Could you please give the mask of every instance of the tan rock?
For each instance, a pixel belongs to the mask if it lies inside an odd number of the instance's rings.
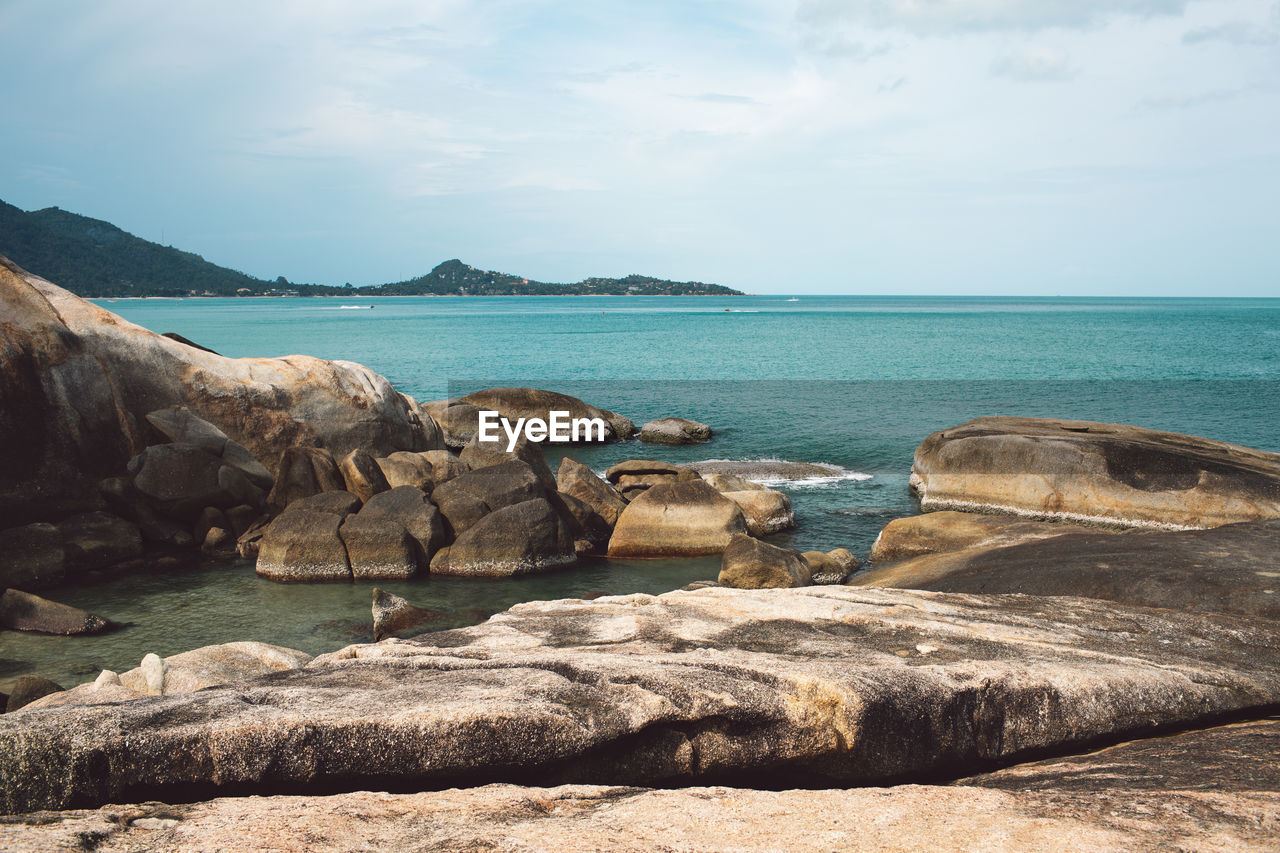
[[[932,434],[916,449],[911,481],[925,511],[948,509],[1133,527],[1176,529],[1209,527],[1238,522],[1280,517],[1280,455],[1197,437],[1114,424],[1000,416],[979,418],[957,427]]]
[[[764,489],[754,489],[734,492],[722,492],[724,496],[737,504],[742,511],[749,533],[753,536],[764,536],[795,528],[796,520],[788,496],[780,491]]]
[[[598,476],[587,466],[569,457],[563,457],[557,472],[557,490],[563,495],[569,495],[583,502],[599,515],[610,529],[615,526],[618,518],[627,505],[615,488]]]
[[[891,521],[881,531],[871,549],[870,558],[873,563],[909,558],[926,554],[956,551],[974,547],[998,547],[1073,533],[1102,530],[1063,522],[1034,521],[1014,516],[995,516],[953,511],[938,511]]]
[[[390,489],[391,487],[376,460],[364,449],[354,449],[339,462],[339,468],[345,484],[345,490],[357,495],[365,503],[375,495]]]
[[[699,556],[722,553],[734,534],[747,532],[746,522],[737,504],[721,495],[700,479],[658,484],[646,490],[631,501],[619,517],[609,543],[608,556],[613,557]]]
[[[811,583],[811,568],[798,552],[764,543],[746,534],[736,534],[730,541],[723,554],[722,567],[717,580],[722,586],[741,589],[791,588],[807,586]]]

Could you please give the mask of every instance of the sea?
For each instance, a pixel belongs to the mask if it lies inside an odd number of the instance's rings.
[[[354,297],[98,300],[103,307],[156,332],[173,332],[227,356],[309,355],[364,363],[419,400],[433,400],[494,386],[529,386],[562,391],[627,416],[637,423],[671,414],[706,422],[715,430],[711,442],[682,448],[626,443],[547,451],[553,470],[560,455],[571,455],[600,471],[634,456],[672,461],[731,460],[790,497],[799,524],[768,541],[802,550],[844,547],[864,557],[885,522],[920,511],[907,486],[914,450],[928,434],[982,415],[1002,414],[1107,421],[1193,434],[1280,452],[1280,299],[1223,299],[820,296],[664,297]],[[18,675],[34,671],[68,686],[91,679],[102,669],[132,669],[148,651],[165,656],[212,643],[252,639],[319,653],[370,639],[371,583],[284,585],[257,578],[249,561],[173,573],[135,575],[57,592],[55,598],[131,625],[110,635],[70,638],[0,633],[0,691]],[[717,576],[719,559],[594,561],[551,574],[505,580],[432,578],[377,584],[436,614],[432,630],[474,624],[523,600],[663,592]],[[823,463],[825,475],[783,480],[766,476],[776,460]]]

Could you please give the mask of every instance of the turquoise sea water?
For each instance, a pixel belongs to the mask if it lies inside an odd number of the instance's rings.
[[[599,470],[626,457],[829,462],[840,470],[832,479],[776,484],[790,494],[800,525],[772,541],[803,549],[845,547],[864,555],[884,522],[918,511],[906,488],[913,449],[930,432],[985,414],[1053,416],[1129,423],[1280,450],[1280,300],[984,298],[773,296],[765,297],[527,297],[123,300],[99,304],[157,332],[175,332],[228,356],[306,354],[365,363],[421,401],[495,385],[527,385],[564,391],[641,421],[677,414],[711,423],[717,436],[707,445],[666,449],[633,442],[567,451]],[[248,563],[168,577],[121,579],[57,596],[136,626],[103,638],[0,637],[0,681],[32,669],[71,684],[92,677],[98,668],[130,668],[149,650],[164,654],[231,639],[258,639],[318,652],[354,641],[369,619],[369,590],[362,585],[281,586],[257,579]],[[717,573],[717,560],[615,563],[600,561],[552,576],[511,581],[418,580],[389,586],[417,603],[439,610],[441,628],[476,621],[519,600],[610,592],[659,592]]]

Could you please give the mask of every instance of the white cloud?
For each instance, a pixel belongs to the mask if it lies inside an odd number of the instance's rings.
[[[991,64],[991,73],[996,76],[1008,78],[1020,82],[1066,82],[1072,80],[1077,74],[1066,51],[1055,49],[1042,48],[1040,49],[1025,49],[999,58]]]
[[[1183,44],[1193,45],[1209,42],[1223,42],[1239,46],[1264,46],[1277,44],[1280,40],[1280,35],[1273,29],[1269,29],[1244,21],[1231,21],[1220,24],[1198,27],[1187,31],[1182,38]]]
[[[936,35],[965,32],[1032,31],[1050,28],[1084,29],[1096,26],[1118,16],[1152,17],[1182,14],[1189,0],[800,0],[797,12],[798,19],[807,26],[825,28],[846,24],[878,29],[895,29],[922,35]]]

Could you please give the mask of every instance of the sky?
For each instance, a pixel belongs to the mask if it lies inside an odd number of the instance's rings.
[[[1280,296],[1280,3],[1275,0],[700,0],[260,2],[0,0],[0,199],[28,210],[56,205],[263,278],[359,285],[408,279],[450,258],[547,282],[636,273],[721,283],[753,293]]]

